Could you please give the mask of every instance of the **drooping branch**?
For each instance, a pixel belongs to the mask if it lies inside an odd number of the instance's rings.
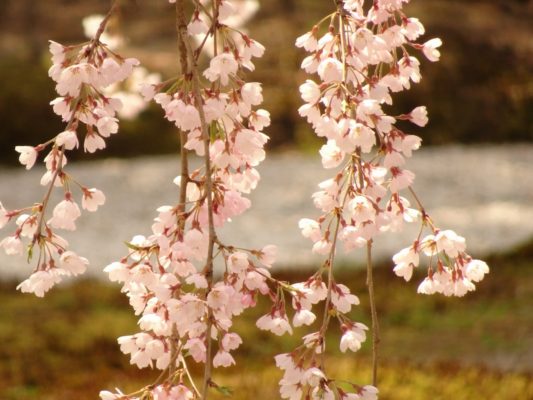
[[[210,140],[209,127],[207,123],[204,108],[201,91],[198,63],[197,59],[194,55],[190,38],[187,32],[187,28],[185,16],[185,11],[184,0],[176,0],[176,7],[178,26],[178,33],[180,44],[181,59],[185,58],[183,52],[186,51],[186,55],[190,68],[190,76],[195,105],[199,114],[204,150],[205,187],[207,206],[208,224],[209,234],[208,238],[207,255],[204,272],[208,285],[205,296],[206,299],[212,288],[213,284],[213,257],[216,234],[214,226],[213,207],[213,187],[212,172],[210,154]],[[207,345],[203,384],[202,389],[202,400],[208,399],[208,391],[211,380],[212,358],[212,340],[211,336],[212,322],[212,311],[208,307],[205,338]]]

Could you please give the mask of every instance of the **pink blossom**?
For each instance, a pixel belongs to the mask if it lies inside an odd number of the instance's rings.
[[[330,139],[326,144],[322,146],[320,150],[320,154],[322,158],[322,163],[323,167],[328,169],[337,167],[344,160],[345,154],[338,146],[335,141]]]
[[[188,340],[184,346],[185,349],[189,350],[190,353],[193,358],[196,362],[203,362],[205,361],[206,353],[206,349],[205,345],[203,341],[197,338],[193,338],[189,340]]]
[[[421,22],[416,18],[411,17],[406,19],[404,23],[402,31],[405,36],[410,40],[416,40],[417,38],[425,33],[425,29]]]
[[[348,349],[354,352],[358,351],[361,347],[361,343],[366,340],[366,335],[365,331],[369,329],[364,324],[356,323],[348,327],[344,327],[344,332],[341,338],[340,345],[340,350],[344,353]]]
[[[23,251],[23,246],[22,242],[18,236],[9,236],[5,238],[0,242],[0,247],[3,247],[4,251],[5,251],[6,255],[21,255]]]
[[[428,116],[427,110],[425,106],[419,106],[412,110],[410,114],[409,115],[410,121],[414,123],[419,126],[423,127],[427,125],[428,121]]]
[[[487,264],[483,261],[479,260],[471,260],[466,266],[465,270],[466,276],[470,281],[478,282],[482,280],[485,274],[489,273],[489,268]]]
[[[314,243],[313,247],[312,248],[312,252],[318,254],[325,255],[329,254],[330,251],[332,247],[332,243],[326,239],[322,239]]]
[[[234,333],[228,333],[223,336],[222,341],[222,346],[225,350],[229,351],[237,349],[242,343],[242,339],[241,338],[238,334]]]
[[[218,351],[213,360],[213,366],[216,368],[221,366],[224,367],[228,367],[235,364],[235,361],[229,352],[223,351]]]
[[[10,218],[8,214],[8,212],[4,207],[2,203],[0,201],[0,229],[1,229],[9,222]]]
[[[113,262],[104,268],[104,272],[108,273],[110,281],[115,282],[126,282],[129,278],[130,273],[128,268],[126,264],[118,262]]]
[[[436,286],[433,281],[432,279],[426,277],[420,284],[417,289],[417,293],[430,295],[435,293],[436,291]]]
[[[103,137],[108,137],[112,134],[117,133],[118,129],[118,122],[117,118],[112,117],[108,116],[103,116],[97,120],[96,124],[99,134]]]
[[[297,327],[305,325],[311,325],[316,319],[316,315],[310,311],[305,309],[303,309],[296,312],[293,318],[293,327]]]
[[[34,293],[38,297],[44,297],[44,294],[53,287],[56,283],[60,282],[61,278],[57,272],[53,270],[49,270],[45,271],[38,271],[33,273],[29,278],[22,282],[17,286],[17,289],[24,293]]]
[[[277,246],[273,245],[267,245],[261,249],[260,253],[258,257],[259,261],[264,265],[270,267],[276,260],[278,254],[278,250]]]
[[[374,221],[376,215],[376,211],[372,203],[364,196],[356,196],[349,202],[348,207],[351,217],[355,222],[357,224],[361,224],[368,221]]]
[[[321,369],[314,367],[313,367],[306,370],[303,377],[303,381],[305,381],[308,385],[312,387],[315,387],[319,386],[322,382],[326,380],[326,377],[324,373]]]
[[[366,385],[360,390],[361,400],[377,400],[379,391],[376,387],[370,385]]]
[[[312,30],[311,32],[308,32],[301,36],[297,38],[296,43],[296,47],[302,48],[302,47],[307,51],[312,52],[316,50],[318,46],[318,42],[316,38],[315,34]]]
[[[292,329],[286,316],[282,316],[277,313],[273,315],[267,314],[258,319],[256,326],[260,329],[264,330],[268,330],[277,335],[281,336],[286,333],[292,334]]]
[[[338,59],[329,57],[322,61],[318,66],[317,71],[321,79],[326,83],[334,82],[338,82],[342,81],[343,72],[343,65]]]
[[[124,394],[117,389],[117,393],[113,393],[109,391],[104,390],[99,392],[99,396],[101,400],[118,400],[124,397]]]
[[[309,238],[315,242],[321,239],[322,235],[320,228],[320,226],[318,222],[314,220],[305,218],[299,220],[299,228],[301,229],[303,237]]]
[[[429,61],[435,62],[439,60],[440,58],[440,53],[438,49],[442,44],[442,40],[438,38],[433,38],[428,41],[423,45],[422,49],[424,54]]]
[[[342,284],[334,284],[334,287],[332,291],[331,301],[335,308],[341,313],[348,313],[351,309],[351,305],[358,305],[359,301],[358,297],[350,293],[349,288]]]
[[[62,253],[59,261],[59,267],[66,271],[68,274],[77,275],[84,273],[89,263],[87,259],[79,256],[75,253],[71,251],[67,251]]]
[[[86,136],[84,142],[84,149],[86,152],[93,153],[97,150],[104,149],[106,146],[104,139],[97,134],[93,132],[89,132]]]
[[[415,174],[410,171],[405,169],[401,170],[402,169],[396,169],[393,173],[393,177],[389,187],[392,193],[396,193],[401,190],[405,189],[410,186],[411,186],[414,180]]]
[[[77,204],[69,198],[66,199],[57,204],[54,209],[52,218],[48,222],[52,227],[60,229],[71,230],[76,230],[75,222],[77,218],[82,214]]]
[[[466,250],[465,238],[461,237],[451,230],[445,230],[438,232],[435,236],[435,240],[438,252],[443,251],[449,256],[454,258]]]
[[[49,50],[52,55],[52,60],[53,64],[61,64],[65,59],[65,47],[60,44],[51,40],[49,40]]]
[[[56,144],[59,146],[63,146],[67,150],[73,150],[74,148],[78,148],[79,144],[76,132],[71,130],[67,130],[57,135],[56,140]]]
[[[67,96],[75,97],[79,95],[80,89],[82,84],[98,85],[98,72],[94,65],[87,63],[81,63],[72,65],[62,70],[58,78],[56,88],[57,92],[62,96],[69,95]]]
[[[87,189],[83,191],[82,204],[82,208],[88,211],[95,212],[99,207],[105,203],[105,196],[103,192],[94,188],[90,188],[92,189]]]
[[[17,146],[16,145],[15,150],[20,153],[19,158],[19,162],[26,167],[27,170],[31,169],[35,163],[37,158],[38,154],[37,150],[34,147],[30,146]]]
[[[407,282],[412,278],[413,267],[417,267],[419,263],[419,254],[416,250],[414,246],[412,246],[403,249],[397,253],[393,256],[393,260],[396,265],[394,271],[398,276],[403,277]]]
[[[321,96],[320,88],[314,81],[310,80],[306,80],[306,82],[300,86],[299,91],[300,89],[301,96],[304,101],[311,104],[316,104],[319,100]]]
[[[229,82],[229,77],[237,72],[238,68],[238,64],[232,54],[224,52],[211,59],[209,68],[204,71],[204,76],[208,79],[213,82],[219,79],[222,85],[227,85]]]

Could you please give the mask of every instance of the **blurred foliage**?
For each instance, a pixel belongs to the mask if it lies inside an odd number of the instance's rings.
[[[377,301],[382,337],[380,354],[381,400],[478,400],[533,399],[533,315],[530,308],[533,295],[533,241],[509,253],[489,257],[491,272],[478,286],[478,290],[461,299],[416,295],[416,287],[424,272],[420,271],[408,284],[394,275],[389,265],[376,268]],[[0,372],[0,399],[5,400],[20,400],[95,399],[98,390],[118,387],[132,391],[152,382],[158,375],[157,371],[140,370],[128,365],[129,358],[119,352],[116,337],[137,332],[136,320],[124,296],[117,287],[94,281],[79,281],[69,287],[57,288],[47,295],[45,300],[15,291],[15,284],[6,283],[0,284]],[[236,321],[235,330],[246,340],[236,354],[237,366],[230,368],[217,370],[213,380],[236,390],[233,399],[279,399],[277,383],[282,374],[274,367],[273,355],[293,349],[304,329],[300,328],[291,336],[276,337],[255,327],[256,318],[269,311],[269,305],[262,300],[256,309],[247,311]],[[363,383],[370,381],[370,341],[356,354],[341,355],[338,348],[339,334],[333,326],[328,339],[328,359],[326,367],[337,376]],[[354,308],[352,318],[370,325],[364,271],[344,268],[337,275],[338,280],[346,284],[360,297],[361,305]],[[308,275],[301,271],[283,272],[281,278],[291,282],[303,280]],[[192,362],[193,375],[201,370]],[[315,323],[306,333],[318,328]],[[223,398],[215,394],[214,399]]]
[[[408,128],[411,133],[421,134],[426,144],[528,141],[533,139],[533,50],[531,21],[533,17],[533,3],[526,0],[480,0],[467,2],[458,0],[412,0],[406,13],[420,18],[426,25],[426,39],[439,35],[444,40],[442,62],[434,64],[422,60],[423,81],[408,92],[399,95],[393,108],[389,110],[391,114],[403,113],[421,104],[427,105],[430,113],[430,126],[426,129]],[[0,5],[0,75],[3,84],[0,88],[0,120],[2,124],[0,139],[0,161],[11,164],[17,157],[12,150],[16,144],[38,144],[63,129],[59,119],[51,112],[48,104],[54,97],[53,85],[46,73],[49,63],[45,46],[49,38],[66,44],[83,41],[81,19],[90,13],[106,13],[109,0],[88,1],[49,0],[45,3],[29,0],[1,0]],[[301,103],[297,88],[308,77],[298,68],[304,53],[293,48],[294,39],[332,9],[332,2],[311,0],[270,0],[262,2],[262,8],[249,25],[250,35],[266,45],[267,51],[250,78],[264,83],[265,107],[272,113],[272,126],[267,130],[273,147],[296,145],[301,148],[315,148],[319,142],[311,133],[306,122],[299,117],[297,110]],[[173,14],[165,2],[147,2],[132,0],[122,0],[122,12],[112,28],[127,38],[124,54],[137,56],[150,70],[161,70],[165,76],[173,76],[177,67]],[[161,119],[162,113],[155,105],[135,121],[122,123],[121,133],[109,140],[109,149],[97,156],[123,156],[174,151],[178,143],[173,127]]]

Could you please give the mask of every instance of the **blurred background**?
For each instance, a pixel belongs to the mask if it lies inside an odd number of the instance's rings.
[[[422,62],[422,82],[396,98],[393,112],[401,113],[423,104],[429,108],[430,122],[427,128],[410,130],[423,138],[424,147],[411,161],[417,176],[416,189],[437,221],[465,236],[474,256],[487,258],[492,272],[465,300],[416,296],[416,287],[423,271],[407,285],[391,273],[390,256],[413,239],[411,233],[379,243],[377,282],[383,341],[382,399],[465,399],[533,399],[533,180],[530,172],[533,158],[533,1],[524,0],[412,0],[405,13],[419,18],[427,28],[425,38],[443,38],[441,63]],[[101,268],[125,253],[120,243],[138,233],[146,233],[157,206],[174,200],[176,188],[170,183],[178,170],[176,129],[163,118],[160,107],[151,104],[136,119],[125,119],[105,150],[89,157],[106,158],[94,163],[77,163],[72,173],[89,185],[103,189],[109,201],[99,214],[80,217],[79,231],[70,239],[73,247],[92,261],[91,278],[51,292],[44,301],[15,291],[16,283],[31,270],[22,260],[0,256],[0,392],[0,400],[95,399],[100,388],[136,388],[151,382],[147,374],[130,367],[116,344],[116,337],[136,332],[135,319],[119,289],[102,282]],[[247,30],[268,49],[249,78],[263,83],[266,110],[271,112],[272,126],[268,128],[270,156],[261,168],[263,179],[252,199],[254,207],[224,232],[233,242],[255,247],[273,242],[280,246],[280,272],[288,281],[302,280],[318,260],[308,257],[310,243],[301,238],[296,225],[299,218],[316,216],[309,198],[319,180],[327,177],[315,152],[322,144],[296,112],[301,103],[297,88],[308,77],[298,69],[304,53],[294,48],[294,40],[332,9],[332,1],[304,0],[265,0]],[[87,15],[107,13],[109,0],[76,1],[70,0],[0,0],[0,199],[8,209],[30,204],[43,195],[37,184],[41,170],[25,171],[18,165],[14,145],[37,144],[63,130],[63,125],[48,104],[55,97],[54,84],[46,75],[50,64],[47,40],[73,45],[86,40],[81,22]],[[118,53],[139,58],[144,67],[167,78],[177,73],[174,12],[167,1],[122,0],[121,12],[109,31],[124,38]],[[235,389],[234,399],[279,399],[275,382],[282,376],[268,361],[274,353],[291,350],[296,338],[277,339],[256,330],[253,323],[268,307],[264,304],[238,324],[237,331],[247,338],[235,366],[214,379]],[[343,278],[362,300],[354,318],[369,324],[363,272],[358,268],[364,259],[341,257]],[[369,342],[358,355],[342,358],[334,349],[331,365],[340,373],[364,383],[369,381]],[[68,158],[82,161],[89,158],[80,151]],[[332,335],[330,348],[338,349],[338,339]]]

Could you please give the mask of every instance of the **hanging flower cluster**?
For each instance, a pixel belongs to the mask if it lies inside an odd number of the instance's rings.
[[[139,91],[141,84],[160,84],[161,78],[158,73],[150,73],[147,69],[142,66],[137,66],[127,78],[105,87],[102,93],[106,96],[118,99],[122,102],[122,107],[117,112],[117,116],[123,120],[132,120],[136,118],[147,108],[148,104]],[[90,39],[94,38],[105,16],[96,14],[84,18],[82,22],[85,36]],[[116,51],[124,44],[124,38],[117,33],[110,34],[105,29],[101,36],[101,40],[106,43],[108,49]]]
[[[319,190],[313,194],[313,202],[322,214],[316,219],[303,218],[299,223],[303,236],[313,241],[313,252],[328,257],[320,269],[308,281],[294,285],[305,294],[293,297],[293,305],[297,313],[293,324],[312,323],[315,318],[311,311],[312,305],[324,301],[324,317],[319,330],[304,337],[302,345],[291,352],[276,357],[277,364],[284,372],[280,390],[282,398],[294,400],[303,398],[320,399],[377,399],[377,390],[374,386],[340,383],[327,376],[324,363],[325,335],[331,320],[336,319],[341,330],[340,351],[357,351],[366,337],[367,327],[348,316],[353,306],[359,303],[358,298],[345,286],[335,281],[333,270],[336,251],[341,244],[346,252],[366,247],[371,270],[371,252],[373,239],[382,233],[401,231],[403,224],[421,220],[420,234],[411,247],[403,250],[394,256],[394,272],[409,281],[414,267],[418,266],[420,252],[428,256],[428,276],[420,286],[418,292],[429,294],[437,292],[460,296],[475,288],[473,281],[478,282],[488,270],[486,264],[467,255],[464,239],[451,231],[437,228],[411,188],[415,174],[405,168],[406,160],[420,147],[421,139],[405,132],[396,125],[398,121],[407,121],[423,127],[428,123],[427,109],[421,105],[405,115],[388,115],[385,108],[393,103],[392,94],[405,90],[421,80],[419,60],[409,52],[421,50],[429,61],[438,61],[441,39],[432,39],[422,44],[416,42],[425,29],[418,19],[406,17],[401,8],[409,0],[338,0],[336,11],[323,19],[310,31],[297,39],[296,45],[310,53],[301,64],[306,73],[318,75],[319,81],[309,79],[299,88],[305,104],[299,109],[300,115],[306,118],[318,136],[327,140],[320,150],[323,168],[336,170],[333,177],[319,184]],[[413,208],[402,192],[410,192],[416,204]],[[430,229],[430,234],[422,238],[423,229]]]
[[[174,181],[179,187],[181,200],[174,206],[166,205],[159,208],[149,237],[135,236],[128,245],[130,251],[127,257],[106,267],[110,280],[120,282],[139,318],[140,333],[119,338],[120,347],[139,368],[154,367],[168,372],[162,381],[129,395],[104,391],[100,393],[102,399],[136,399],[149,394],[155,398],[188,399],[205,394],[205,386],[217,386],[210,378],[210,367],[226,367],[236,364],[231,353],[243,343],[241,337],[232,331],[233,317],[242,313],[244,309],[255,306],[258,295],[269,295],[270,268],[276,257],[276,247],[269,246],[256,250],[244,249],[222,243],[215,230],[250,207],[250,201],[246,196],[257,186],[259,175],[255,168],[265,157],[264,145],[269,138],[260,131],[270,123],[269,112],[255,108],[263,102],[261,85],[256,82],[245,82],[242,77],[244,71],[254,69],[253,58],[263,56],[264,46],[227,24],[236,12],[232,2],[224,0],[195,2],[191,19],[185,24],[184,0],[178,0],[176,6],[178,15],[181,73],[178,77],[156,85],[145,85],[141,92],[148,99],[154,99],[165,110],[165,118],[174,123],[180,132],[182,141],[182,173]],[[188,366],[192,362],[205,364],[204,387],[197,386]],[[212,47],[210,61],[202,73],[198,66],[202,52],[209,43]],[[188,151],[204,159],[202,167],[189,172]],[[215,265],[220,267],[220,274],[214,275],[213,269]],[[192,35],[204,35],[199,41]]]
[[[15,233],[1,240],[0,245],[7,255],[27,255],[29,261],[38,248],[38,262],[31,276],[18,286],[21,291],[34,293],[41,298],[55,284],[61,281],[64,276],[78,275],[84,272],[89,261],[68,249],[68,242],[56,233],[58,229],[72,231],[76,229],[76,221],[82,213],[72,191],[77,187],[81,193],[81,208],[93,212],[106,201],[101,190],[86,187],[77,181],[65,169],[67,162],[66,151],[78,148],[80,135],[83,135],[83,150],[91,153],[105,147],[105,139],[118,131],[118,121],[115,115],[122,105],[121,100],[102,94],[105,88],[128,77],[138,62],[135,58],[125,59],[111,51],[100,39],[110,15],[102,21],[96,36],[90,42],[73,46],[64,46],[55,42],[50,42],[53,64],[48,73],[56,83],[56,91],[61,96],[51,102],[55,113],[62,117],[66,124],[65,130],[46,142],[35,146],[16,146],[15,150],[20,153],[19,160],[28,170],[33,167],[41,152],[49,150],[44,159],[46,170],[41,179],[41,185],[48,187],[42,201],[28,207],[7,211],[0,202],[0,229],[13,219],[17,226]],[[63,188],[63,199],[53,207],[51,218],[46,215],[51,205],[51,197],[55,187]]]

